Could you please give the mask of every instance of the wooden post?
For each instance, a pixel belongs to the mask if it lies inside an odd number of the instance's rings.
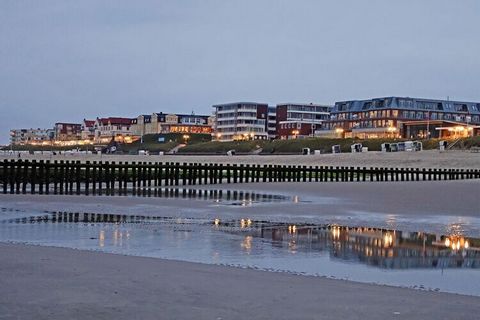
[[[48,196],[49,193],[50,185],[50,172],[51,164],[49,160],[46,160],[45,165],[45,192]]]
[[[88,195],[89,195],[90,185],[90,161],[86,161],[85,166],[85,194]]]
[[[81,165],[80,161],[76,161],[75,166],[75,171],[76,189],[76,194],[79,195],[80,195],[81,191]]]
[[[39,163],[39,170],[38,168],[39,176],[39,180],[38,178],[39,186],[39,194],[43,194],[44,192],[44,160],[40,160]]]
[[[36,184],[36,178],[37,164],[36,160],[32,160],[31,176],[30,178],[31,190],[31,194],[35,194]]]

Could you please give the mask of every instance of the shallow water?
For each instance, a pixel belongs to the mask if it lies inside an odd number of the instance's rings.
[[[351,226],[281,223],[266,221],[254,221],[247,218],[236,220],[220,220],[124,215],[58,212],[35,215],[15,211],[2,213],[0,223],[0,241],[64,247],[131,255],[153,257],[211,264],[220,264],[351,280],[355,281],[399,286],[480,296],[480,239],[465,236],[461,228],[445,226],[446,234],[440,234]]]

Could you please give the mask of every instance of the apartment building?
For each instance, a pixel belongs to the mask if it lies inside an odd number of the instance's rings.
[[[84,119],[81,128],[81,139],[84,140],[88,140],[93,141],[95,137],[95,120],[90,120]]]
[[[274,106],[269,106],[268,108],[267,123],[267,127],[268,139],[275,139],[277,136],[277,128],[276,111],[276,107]]]
[[[311,104],[288,103],[278,104],[276,108],[276,134],[278,138],[287,139],[301,137],[314,136],[316,130],[322,128],[324,122],[329,119],[332,106],[309,103]]]
[[[329,134],[341,137],[377,138],[393,138],[397,137],[412,138],[449,138],[479,135],[480,115],[480,103],[404,97],[385,97],[365,100],[356,100],[336,102],[331,114],[331,119],[324,124],[323,130],[317,131],[318,135]]]
[[[213,121],[211,116],[190,114],[166,114],[161,112],[159,113],[154,113],[150,115],[141,115],[137,117],[132,130],[137,135],[168,133],[199,133],[210,134],[212,131],[212,123]]]
[[[213,136],[215,140],[222,141],[245,140],[264,139],[268,139],[268,118],[269,110],[267,104],[252,102],[234,102],[236,103],[219,104],[212,106],[215,110],[215,120]]]
[[[137,118],[108,117],[109,118],[96,118],[94,128],[95,136],[94,140],[97,143],[103,144],[108,143],[113,140],[112,139],[118,142],[131,142],[136,134],[132,131],[132,127],[136,122]]]
[[[49,143],[54,140],[55,136],[55,129],[30,128],[28,129],[14,129],[10,130],[10,142],[12,145],[35,144],[40,144],[48,142]]]
[[[77,123],[73,123],[57,122],[54,126],[55,136],[55,140],[60,141],[66,141],[79,140],[81,137],[82,128],[82,124]]]

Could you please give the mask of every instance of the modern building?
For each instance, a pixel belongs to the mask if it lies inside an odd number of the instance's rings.
[[[55,130],[53,129],[30,128],[28,129],[14,129],[10,130],[10,142],[12,145],[35,144],[51,143],[55,137]]]
[[[71,123],[57,122],[59,123],[55,123],[54,129],[55,133],[55,140],[58,141],[67,141],[78,140],[81,138],[82,128],[82,124],[76,123]]]
[[[269,106],[268,109],[267,129],[267,131],[269,140],[270,139],[275,139],[277,136],[277,124],[276,107],[274,106]]]
[[[330,120],[326,122],[322,130],[317,130],[316,135],[328,135],[340,137],[377,138],[395,138],[399,137],[410,138],[447,138],[464,137],[478,134],[480,122],[480,103],[403,97],[386,97],[364,100],[357,100],[336,102],[331,114]]]
[[[327,105],[313,104],[283,103],[285,104],[278,104],[276,108],[276,127],[277,131],[276,134],[278,138],[285,139],[310,136],[314,136],[316,130],[322,128],[323,123],[329,118],[332,107]]]
[[[113,140],[117,142],[131,142],[135,136],[131,129],[132,125],[136,123],[137,118],[108,117],[109,118],[97,118],[95,122],[94,128],[95,132],[95,143],[104,144],[109,143]]]
[[[215,112],[215,120],[213,136],[215,140],[222,141],[245,140],[264,139],[268,139],[268,105],[263,103],[249,102],[236,102],[232,103],[213,105]]]

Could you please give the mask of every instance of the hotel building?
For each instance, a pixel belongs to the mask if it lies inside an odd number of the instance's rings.
[[[278,104],[276,108],[276,121],[277,137],[281,139],[285,139],[310,136],[314,136],[315,130],[320,129],[325,121],[329,119],[331,107],[332,106],[316,104],[304,104],[287,103],[283,104]]]
[[[57,122],[59,123],[55,123],[54,129],[55,133],[55,140],[60,141],[66,141],[79,140],[81,137],[82,128],[82,124],[76,123],[67,123]]]
[[[166,114],[159,112],[161,113],[154,113],[150,115],[141,115],[136,118],[132,127],[133,132],[137,135],[168,133],[198,133],[211,134],[213,120],[211,116],[190,114]]]
[[[53,129],[29,128],[31,129],[12,129],[10,132],[10,141],[12,145],[35,144],[41,144],[46,142],[50,143],[55,137],[55,130]]]
[[[324,127],[316,132],[317,135],[328,135],[349,138],[353,137],[364,138],[400,138],[398,137],[417,139],[428,138],[459,138],[478,134],[480,122],[480,103],[444,100],[424,99],[404,97],[386,97],[366,100],[356,100],[336,102],[331,114],[330,120],[325,123]]]
[[[134,135],[131,129],[132,125],[136,122],[136,118],[129,118],[111,117],[106,118],[97,118],[94,125],[95,131],[95,143],[103,144],[108,143],[112,141],[112,139],[117,142],[130,142]]]
[[[237,102],[235,103],[231,103],[214,105],[215,113],[215,119],[213,136],[215,140],[220,141],[247,140],[264,139],[268,139],[269,135],[268,128],[268,120],[269,108],[267,104],[252,102]]]

